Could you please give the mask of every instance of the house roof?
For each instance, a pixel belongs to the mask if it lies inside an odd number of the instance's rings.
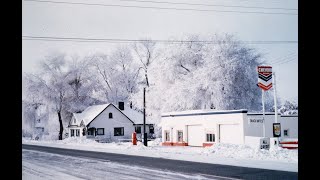
[[[110,105],[112,105],[121,112],[130,120],[135,124],[142,124],[143,122],[143,115],[142,113],[130,108],[129,106],[125,105],[124,106],[124,110],[121,110],[116,106],[110,103],[108,104],[96,105],[87,107],[82,113],[73,113],[74,117],[75,117],[77,122],[76,124],[80,125],[81,121],[83,120],[85,124],[86,125],[87,125],[91,122],[105,109]]]
[[[80,125],[81,121],[83,120],[85,124],[87,124],[89,123],[98,115],[107,107],[111,104],[103,104],[101,105],[95,105],[87,107],[82,113],[73,113],[73,114],[76,119],[78,125]]]

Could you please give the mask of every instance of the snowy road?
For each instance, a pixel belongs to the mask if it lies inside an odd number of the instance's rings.
[[[102,160],[98,160],[87,158],[81,158],[54,154],[30,150],[23,150],[22,156],[23,158],[22,164],[23,170],[22,175],[22,179],[30,179],[34,180],[47,179],[53,180],[58,179],[66,179],[70,180],[87,179],[156,179],[154,180],[161,179],[226,179],[232,179],[230,178],[215,178],[213,175],[209,178],[199,175],[189,175],[173,172],[165,171],[161,171],[142,167],[126,165],[116,163]]]
[[[48,147],[28,145],[23,145],[23,158],[22,162],[23,168],[23,179],[238,179],[297,179],[297,173],[291,172],[268,170],[262,169],[231,166],[212,164],[183,161],[137,156],[132,156],[119,154],[84,151]]]

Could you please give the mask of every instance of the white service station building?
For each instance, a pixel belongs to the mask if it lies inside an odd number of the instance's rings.
[[[162,145],[171,146],[211,146],[215,143],[221,143],[244,144],[252,137],[263,137],[263,115],[258,113],[250,113],[245,109],[241,109],[239,110],[227,110],[223,111],[207,110],[196,110],[176,112],[163,113],[161,117],[162,135]],[[284,116],[278,115],[277,123],[281,123],[281,138],[298,138],[298,116]],[[274,113],[265,113],[265,137],[272,138],[273,134]]]

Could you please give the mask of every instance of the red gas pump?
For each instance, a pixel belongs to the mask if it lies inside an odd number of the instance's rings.
[[[133,132],[132,135],[132,141],[133,145],[137,145],[137,143],[136,132]]]

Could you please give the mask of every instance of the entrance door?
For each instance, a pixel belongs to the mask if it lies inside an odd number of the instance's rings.
[[[204,131],[202,126],[200,125],[188,125],[188,133],[187,131],[188,137],[188,145],[191,146],[203,146],[204,138]]]
[[[88,136],[96,136],[96,133],[95,128],[90,128],[87,130]]]

